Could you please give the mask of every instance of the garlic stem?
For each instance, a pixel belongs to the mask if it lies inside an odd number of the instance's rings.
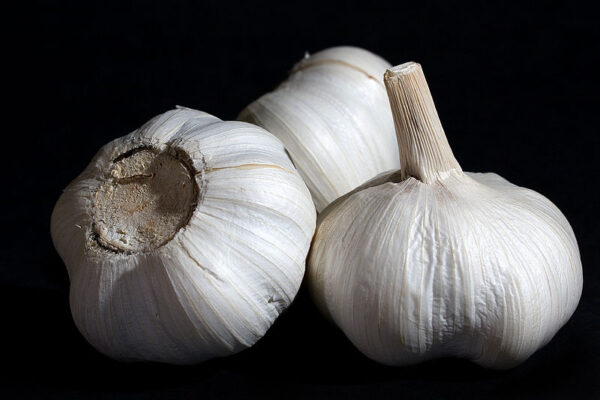
[[[462,169],[454,157],[440,121],[428,86],[420,64],[412,62],[408,62],[387,70],[384,79],[392,111],[400,154],[402,173],[403,179],[414,177],[427,184],[433,183],[444,176],[452,170],[462,172]]]

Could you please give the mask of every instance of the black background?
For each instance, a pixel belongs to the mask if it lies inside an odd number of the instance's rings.
[[[2,137],[2,250],[0,254],[1,390],[10,397],[172,398],[182,396],[198,398],[537,398],[599,398],[600,317],[597,184],[599,147],[598,130],[598,15],[583,4],[561,2],[461,5],[448,2],[436,5],[426,2],[362,2],[355,5],[305,1],[281,4],[200,2],[149,2],[90,3],[38,2],[4,10],[4,77],[5,123]],[[99,355],[78,333],[69,314],[67,273],[49,238],[50,212],[62,189],[83,169],[102,144],[131,131],[156,114],[181,104],[232,120],[246,104],[276,86],[305,51],[314,52],[333,45],[363,46],[396,64],[412,60],[422,64],[452,148],[464,171],[494,171],[515,184],[536,190],[551,199],[571,222],[579,243],[584,271],[584,292],[576,313],[551,342],[519,367],[508,371],[487,370],[462,360],[445,359],[405,368],[382,367],[359,354],[341,333],[318,314],[303,286],[295,302],[256,346],[237,355],[188,368],[146,363],[122,364]]]

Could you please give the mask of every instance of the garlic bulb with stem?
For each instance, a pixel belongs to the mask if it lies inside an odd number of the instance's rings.
[[[237,118],[263,127],[276,136],[283,142],[300,174],[307,184],[319,212],[332,201],[382,172],[400,168],[392,117],[382,79],[383,73],[391,65],[381,58],[365,50],[354,47],[333,47],[308,56],[294,67],[288,79],[273,92],[265,94],[245,108]]]
[[[303,278],[306,257],[315,226],[316,214],[309,192],[288,157],[280,141],[263,129],[243,122],[225,122],[204,112],[179,108],[159,115],[134,132],[105,145],[88,166],[64,191],[53,210],[51,225],[52,239],[68,270],[71,282],[70,301],[74,322],[87,340],[102,353],[119,360],[147,360],[181,364],[195,363],[214,357],[235,353],[254,344],[295,297]]]
[[[385,79],[398,137],[402,169],[376,178],[330,205],[320,216],[309,259],[307,278],[317,304],[344,332],[360,351],[378,362],[393,365],[406,365],[437,357],[452,356],[466,358],[486,367],[505,368],[517,365],[550,340],[576,309],[582,290],[582,272],[577,243],[570,225],[558,209],[541,194],[514,185],[494,173],[465,173],[454,158],[438,116],[420,65],[415,63],[406,63],[388,70]]]

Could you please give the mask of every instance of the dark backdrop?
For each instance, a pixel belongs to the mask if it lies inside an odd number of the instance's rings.
[[[599,144],[598,135],[598,15],[581,3],[561,2],[465,5],[453,4],[437,5],[416,1],[362,2],[355,5],[305,1],[275,4],[204,2],[163,3],[130,1],[76,4],[43,1],[4,10],[4,68],[5,127],[2,133],[2,249],[0,253],[1,389],[15,397],[33,396],[114,398],[119,397],[145,398],[186,396],[204,398],[467,398],[598,398],[600,348],[598,218],[600,209],[597,197]],[[246,104],[277,85],[305,51],[314,52],[333,45],[363,46],[396,64],[412,60],[422,63],[455,156],[466,171],[494,171],[515,184],[536,190],[551,199],[571,222],[579,243],[584,271],[584,293],[576,313],[551,342],[518,368],[502,372],[487,370],[460,360],[439,360],[408,368],[388,368],[370,361],[353,348],[341,333],[317,314],[304,287],[291,307],[256,346],[233,357],[211,361],[196,367],[176,367],[152,364],[121,364],[103,357],[83,340],[69,316],[67,273],[48,236],[50,212],[63,187],[83,169],[102,144],[131,131],[156,114],[181,104],[232,120]]]

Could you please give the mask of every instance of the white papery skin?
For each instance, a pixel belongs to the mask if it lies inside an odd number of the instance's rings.
[[[370,179],[383,172],[400,168],[394,125],[382,79],[383,73],[391,65],[381,58],[363,49],[352,47],[333,47],[307,57],[295,66],[288,79],[274,91],[264,95],[244,109],[238,118],[263,127],[276,136],[283,142],[300,174],[307,184],[319,212],[334,200]]]
[[[451,356],[466,358],[486,367],[509,368],[523,361],[549,341],[576,309],[582,290],[582,268],[576,240],[570,225],[560,211],[541,194],[514,185],[495,174],[464,173],[454,159],[437,118],[433,104],[418,98],[429,94],[424,78],[415,91],[410,81],[407,85],[412,92],[408,94],[390,84],[391,100],[395,115],[403,160],[415,160],[415,165],[403,165],[402,172],[384,174],[333,203],[320,215],[308,265],[307,278],[316,301],[325,314],[337,324],[362,353],[379,362],[392,365],[407,365],[438,357]],[[403,80],[404,74],[413,76],[415,63],[394,68],[391,79]],[[435,116],[421,114],[430,107]],[[402,107],[398,106],[398,98],[403,98]]]
[[[316,214],[309,192],[287,156],[281,142],[261,128],[241,122],[224,122],[204,112],[180,108],[159,115],[137,130],[104,146],[83,173],[67,187],[57,203],[52,216],[51,227],[53,241],[68,270],[71,282],[70,303],[76,325],[89,342],[101,352],[113,358],[123,360],[148,360],[178,364],[197,363],[210,358],[232,354],[250,346],[260,339],[278,316],[294,299],[303,277],[306,257],[315,226]],[[167,243],[159,247],[142,251],[115,251],[99,244],[95,228],[94,199],[100,186],[109,179],[108,172],[118,156],[140,147],[151,147],[160,151],[178,149],[188,155],[193,165],[195,180],[199,188],[197,203],[186,225],[180,228]]]

